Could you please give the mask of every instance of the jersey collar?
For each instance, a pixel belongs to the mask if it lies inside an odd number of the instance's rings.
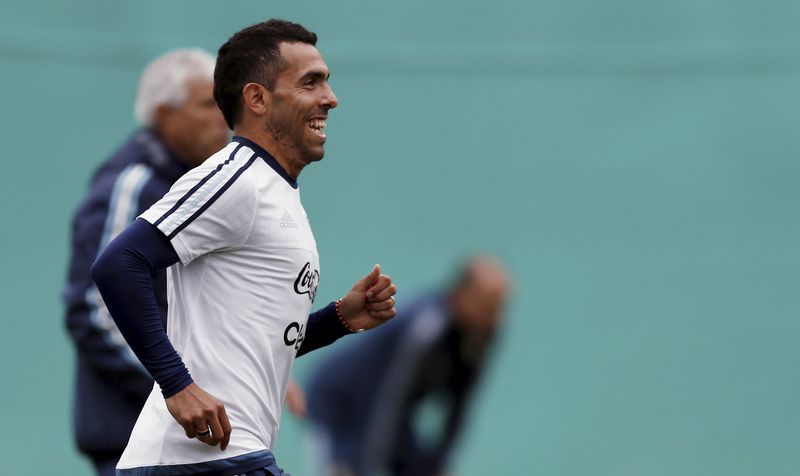
[[[299,184],[288,174],[272,155],[260,146],[251,140],[240,136],[233,136],[232,141],[239,143],[251,149],[281,176],[291,187],[297,189]]]

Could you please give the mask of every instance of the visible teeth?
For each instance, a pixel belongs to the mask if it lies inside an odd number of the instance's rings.
[[[324,129],[327,125],[325,120],[311,120],[310,122],[309,120],[309,125],[311,128],[318,129]]]

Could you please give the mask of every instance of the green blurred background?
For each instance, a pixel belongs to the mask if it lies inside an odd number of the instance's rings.
[[[0,475],[89,474],[89,467],[73,449],[69,424],[73,352],[65,333],[59,296],[67,264],[69,216],[86,190],[90,173],[134,128],[132,107],[138,76],[150,59],[173,47],[200,46],[213,51],[239,28],[273,16],[299,21],[319,34],[341,107],[331,113],[327,157],[301,176],[302,194],[319,243],[323,275],[319,303],[336,297],[378,261],[401,287],[400,302],[446,279],[459,256],[476,249],[499,253],[516,275],[516,292],[505,335],[460,447],[453,475],[795,475],[800,473],[800,399],[798,333],[800,136],[796,132],[800,102],[800,3],[788,0],[611,0],[336,2],[43,1],[4,2],[0,8],[0,132],[4,148],[0,186],[4,222],[2,232],[4,326],[1,334],[3,441]],[[306,475],[302,424],[286,413],[276,450],[281,463],[298,476]],[[297,375],[302,381],[325,351],[298,360]]]

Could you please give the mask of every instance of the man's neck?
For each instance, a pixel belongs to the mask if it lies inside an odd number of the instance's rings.
[[[291,178],[296,181],[305,164],[298,160],[293,160],[273,138],[266,131],[249,127],[238,127],[233,130],[235,136],[239,136],[250,140],[260,146],[275,158],[275,159]]]

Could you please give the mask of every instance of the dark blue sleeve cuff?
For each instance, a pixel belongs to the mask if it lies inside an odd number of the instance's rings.
[[[309,315],[309,317],[306,328],[305,338],[297,354],[298,357],[317,349],[328,345],[334,342],[343,336],[351,333],[343,324],[339,319],[336,313],[335,302],[332,302],[325,307]]]

